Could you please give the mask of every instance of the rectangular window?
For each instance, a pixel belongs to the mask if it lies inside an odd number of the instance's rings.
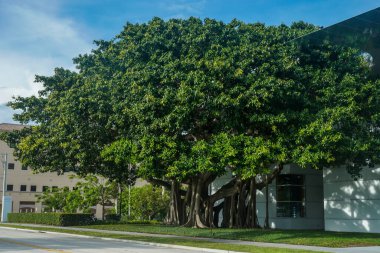
[[[35,185],[31,185],[30,188],[31,193],[32,192],[36,192],[36,186]]]
[[[35,206],[35,202],[29,201],[20,201],[19,210],[20,213],[26,213],[35,212],[36,210]]]
[[[25,186],[27,185],[20,185],[20,190],[21,192],[25,192],[27,187]]]
[[[43,186],[42,189],[43,192],[45,192],[49,191],[49,187],[47,186]]]
[[[21,169],[23,170],[27,170],[28,168],[28,167],[24,165],[23,164]]]
[[[7,185],[7,191],[13,191],[13,185]]]
[[[10,170],[14,170],[15,166],[15,164],[13,163],[8,163],[8,169]]]
[[[57,192],[58,190],[58,186],[52,186],[52,192]]]
[[[277,217],[288,217],[292,218],[305,217],[305,190],[304,175],[287,174],[277,176],[277,184],[276,188],[277,198]]]

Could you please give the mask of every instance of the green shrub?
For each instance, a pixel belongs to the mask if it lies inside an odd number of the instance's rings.
[[[87,214],[65,213],[8,213],[8,222],[13,223],[26,223],[39,224],[59,226],[67,226],[82,225],[86,225],[92,223],[94,219],[92,214]]]
[[[105,216],[105,220],[108,221],[120,221],[120,216],[117,214],[106,214]]]
[[[161,187],[156,187],[149,184],[140,187],[134,187],[131,189],[130,204],[131,211],[129,219],[132,220],[140,220],[144,221],[149,220],[156,220],[160,221],[164,220],[167,212],[170,200],[170,197],[167,191],[163,191]],[[122,215],[127,216],[129,207],[128,203],[129,199],[128,194],[128,189],[123,190],[123,202]]]

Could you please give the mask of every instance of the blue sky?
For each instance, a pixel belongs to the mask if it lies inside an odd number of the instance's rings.
[[[93,46],[92,41],[96,39],[109,39],[120,32],[125,22],[140,23],[148,21],[155,15],[164,19],[177,18],[186,18],[190,16],[215,18],[227,22],[234,18],[250,23],[261,22],[272,25],[287,24],[301,20],[318,25],[327,26],[380,6],[380,0],[245,0],[149,0],[0,0],[0,122],[12,122],[12,111],[3,105],[15,95],[28,96],[35,94],[41,87],[33,83],[34,75],[51,75],[54,67],[62,67],[73,69],[72,58],[81,53],[89,52]]]

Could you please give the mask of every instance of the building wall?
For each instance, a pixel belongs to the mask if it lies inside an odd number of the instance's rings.
[[[14,169],[7,169],[7,185],[13,185],[13,191],[7,191],[6,194],[12,197],[13,204],[12,207],[12,212],[20,212],[20,208],[23,207],[27,209],[33,208],[30,202],[35,202],[34,207],[34,212],[41,212],[42,208],[41,203],[37,203],[36,195],[41,194],[43,186],[51,187],[56,186],[60,188],[66,186],[72,189],[78,181],[77,179],[70,179],[69,177],[70,173],[58,176],[57,173],[44,173],[34,174],[30,168],[26,170],[22,170],[22,166],[20,162],[15,160],[13,153],[13,149],[8,146],[6,142],[0,141],[0,154],[8,154],[8,163],[14,163]],[[3,168],[1,163],[0,168],[0,193],[2,196],[3,182]],[[20,185],[26,185],[26,191],[20,191]],[[32,185],[36,186],[36,192],[31,192],[30,188]],[[20,202],[25,204],[20,207]],[[1,204],[1,197],[0,199],[0,206]]]
[[[289,218],[277,217],[276,188],[276,181],[275,179],[269,187],[269,220],[271,228],[284,229],[324,229],[323,191],[323,180],[322,171],[320,171],[309,169],[302,169],[294,165],[286,165],[281,174],[298,174],[305,175],[305,217]],[[265,215],[265,187],[262,191],[257,191],[257,208],[259,223],[260,227],[264,225]],[[231,174],[227,172],[227,174],[215,180],[211,186],[211,193],[215,193],[218,189],[231,180]],[[222,214],[220,214],[219,220],[222,220]],[[220,201],[216,203],[219,204]]]
[[[281,174],[298,174],[305,175],[305,217],[289,218],[281,217],[277,217],[276,202],[276,181],[275,179],[269,187],[269,221],[271,228],[284,229],[324,229],[323,196],[323,188],[322,171],[320,171],[309,169],[302,169],[294,165],[286,165]],[[257,193],[257,204],[259,224],[263,226],[265,218],[265,188]]]
[[[325,228],[325,230],[330,231],[363,232],[369,232],[380,233],[380,165],[373,168],[365,168],[362,172],[362,178],[356,181],[352,179],[344,167],[329,169],[324,169],[323,173],[324,189]]]

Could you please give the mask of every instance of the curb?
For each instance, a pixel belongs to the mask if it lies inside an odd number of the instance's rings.
[[[131,240],[127,239],[119,239],[103,237],[90,236],[86,235],[73,234],[64,232],[58,232],[39,230],[28,229],[11,227],[1,226],[1,228],[16,230],[23,231],[39,233],[56,234],[67,235],[77,237],[94,239],[98,239],[108,241],[128,242],[143,245],[154,246],[166,248],[182,249],[196,251],[214,253],[247,253],[245,252],[233,251],[216,249],[202,248],[188,246],[184,246],[171,244],[165,244],[149,242]]]

